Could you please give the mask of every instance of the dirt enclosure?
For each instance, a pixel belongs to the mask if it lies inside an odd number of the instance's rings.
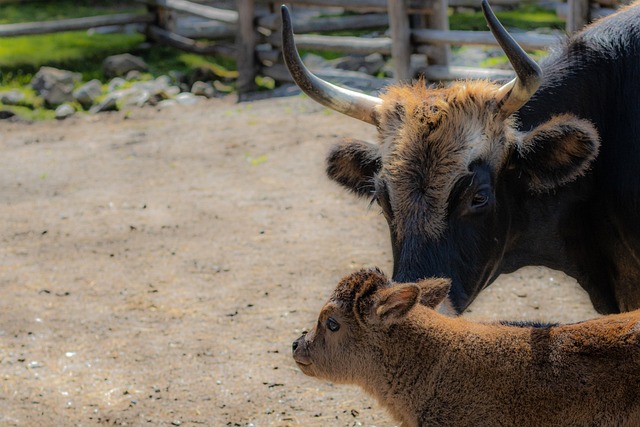
[[[330,145],[344,136],[375,140],[374,128],[326,110],[302,96],[237,104],[230,98],[159,111],[149,108],[119,114],[78,117],[62,122],[34,123],[0,122],[0,220],[2,224],[0,254],[0,426],[89,426],[93,425],[218,426],[393,426],[385,412],[357,388],[334,385],[303,376],[290,357],[291,342],[315,321],[319,309],[341,276],[364,266],[377,265],[389,272],[391,259],[386,223],[376,208],[351,196],[324,176],[324,157]],[[481,296],[466,315],[475,317],[572,321],[595,316],[585,294],[563,274],[531,266],[499,280]]]

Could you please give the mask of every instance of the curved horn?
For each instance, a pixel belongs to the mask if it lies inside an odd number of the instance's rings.
[[[281,8],[282,16],[282,46],[285,63],[293,79],[303,92],[307,94],[310,98],[327,107],[370,124],[377,125],[377,117],[376,106],[381,105],[382,99],[347,89],[341,88],[323,80],[314,75],[303,65],[295,45],[290,15],[287,7],[283,4]]]
[[[497,96],[501,111],[505,117],[511,115],[526,103],[536,91],[540,85],[542,80],[542,72],[537,63],[528,56],[501,24],[493,12],[486,0],[482,0],[482,9],[489,28],[505,53],[514,69],[516,73],[517,77],[500,88]]]

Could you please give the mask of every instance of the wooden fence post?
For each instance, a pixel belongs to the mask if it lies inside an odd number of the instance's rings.
[[[147,12],[155,14],[155,22],[152,24],[164,30],[170,32],[175,32],[177,24],[177,15],[175,11],[165,7],[164,6],[154,2],[149,2],[147,5]],[[155,42],[155,39],[151,35],[151,30],[149,26],[146,27],[146,42]]]
[[[589,22],[590,8],[590,4],[589,0],[568,0],[568,9],[566,27],[567,33],[570,34],[579,30],[585,26]]]
[[[255,18],[255,7],[254,0],[237,0],[238,20],[237,36],[236,39],[238,76],[237,83],[237,91],[241,95],[256,89],[255,79],[257,72],[257,62],[255,56],[256,43],[257,38],[254,24]]]
[[[433,3],[434,9],[433,14],[427,17],[427,28],[431,29],[449,31],[448,5],[448,0],[435,0]],[[430,63],[434,65],[439,65],[448,66],[450,62],[451,50],[449,45],[443,45],[441,46],[434,46],[429,49],[429,53]]]
[[[394,78],[398,81],[407,81],[412,79],[413,75],[410,61],[412,49],[409,18],[407,0],[388,0],[387,4],[388,6],[389,23],[392,42],[391,52],[394,63]]]

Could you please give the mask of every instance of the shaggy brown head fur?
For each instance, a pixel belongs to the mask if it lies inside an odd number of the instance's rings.
[[[386,148],[382,163],[381,177],[393,191],[392,209],[400,214],[395,216],[397,229],[407,232],[420,232],[435,237],[441,235],[446,226],[447,200],[455,183],[463,176],[469,174],[469,166],[476,161],[485,161],[495,171],[500,171],[506,163],[508,154],[517,141],[517,135],[513,128],[513,118],[501,118],[496,107],[496,93],[498,85],[482,81],[472,81],[447,88],[427,89],[423,81],[411,86],[393,86],[381,98],[379,131],[382,146]],[[404,223],[408,217],[421,220]],[[406,230],[413,226],[419,229]]]
[[[499,323],[474,323],[461,318],[447,318],[433,310],[444,299],[449,288],[449,280],[429,279],[416,284],[394,284],[378,270],[363,270],[343,278],[321,311],[316,327],[293,343],[293,358],[305,374],[339,383],[357,384],[379,401],[404,426],[558,426],[640,426],[640,316],[637,312],[609,316],[577,324],[534,327],[506,325]]]
[[[334,147],[328,158],[328,176],[359,194],[370,195],[376,190],[375,181],[380,180],[389,189],[390,207],[394,214],[394,226],[400,240],[405,234],[421,233],[437,240],[445,231],[450,198],[455,183],[471,173],[471,164],[482,163],[488,166],[495,180],[507,165],[518,167],[520,174],[528,178],[528,189],[533,192],[547,191],[571,181],[583,175],[598,152],[599,142],[597,133],[590,123],[570,115],[559,116],[529,133],[517,132],[514,116],[504,118],[497,107],[496,94],[501,86],[485,81],[467,81],[436,89],[428,88],[422,80],[414,84],[390,86],[381,97],[382,103],[378,107],[380,146],[373,146],[360,141],[348,140]]]

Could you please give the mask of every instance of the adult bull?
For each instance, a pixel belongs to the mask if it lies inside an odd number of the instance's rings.
[[[460,314],[482,290],[502,274],[527,265],[541,265],[560,270],[577,279],[590,296],[593,305],[601,314],[640,309],[640,3],[636,3],[578,32],[556,50],[539,66],[513,41],[484,0],[482,6],[488,25],[512,64],[518,77],[502,86],[486,81],[459,81],[450,86],[430,89],[422,82],[389,86],[379,98],[331,85],[308,72],[296,52],[289,14],[283,7],[283,51],[288,68],[299,87],[313,99],[326,106],[378,127],[380,144],[347,139],[334,147],[328,155],[328,176],[360,196],[372,197],[380,206],[389,224],[394,261],[393,280],[408,283],[436,275],[453,279],[449,300],[452,309]]]

